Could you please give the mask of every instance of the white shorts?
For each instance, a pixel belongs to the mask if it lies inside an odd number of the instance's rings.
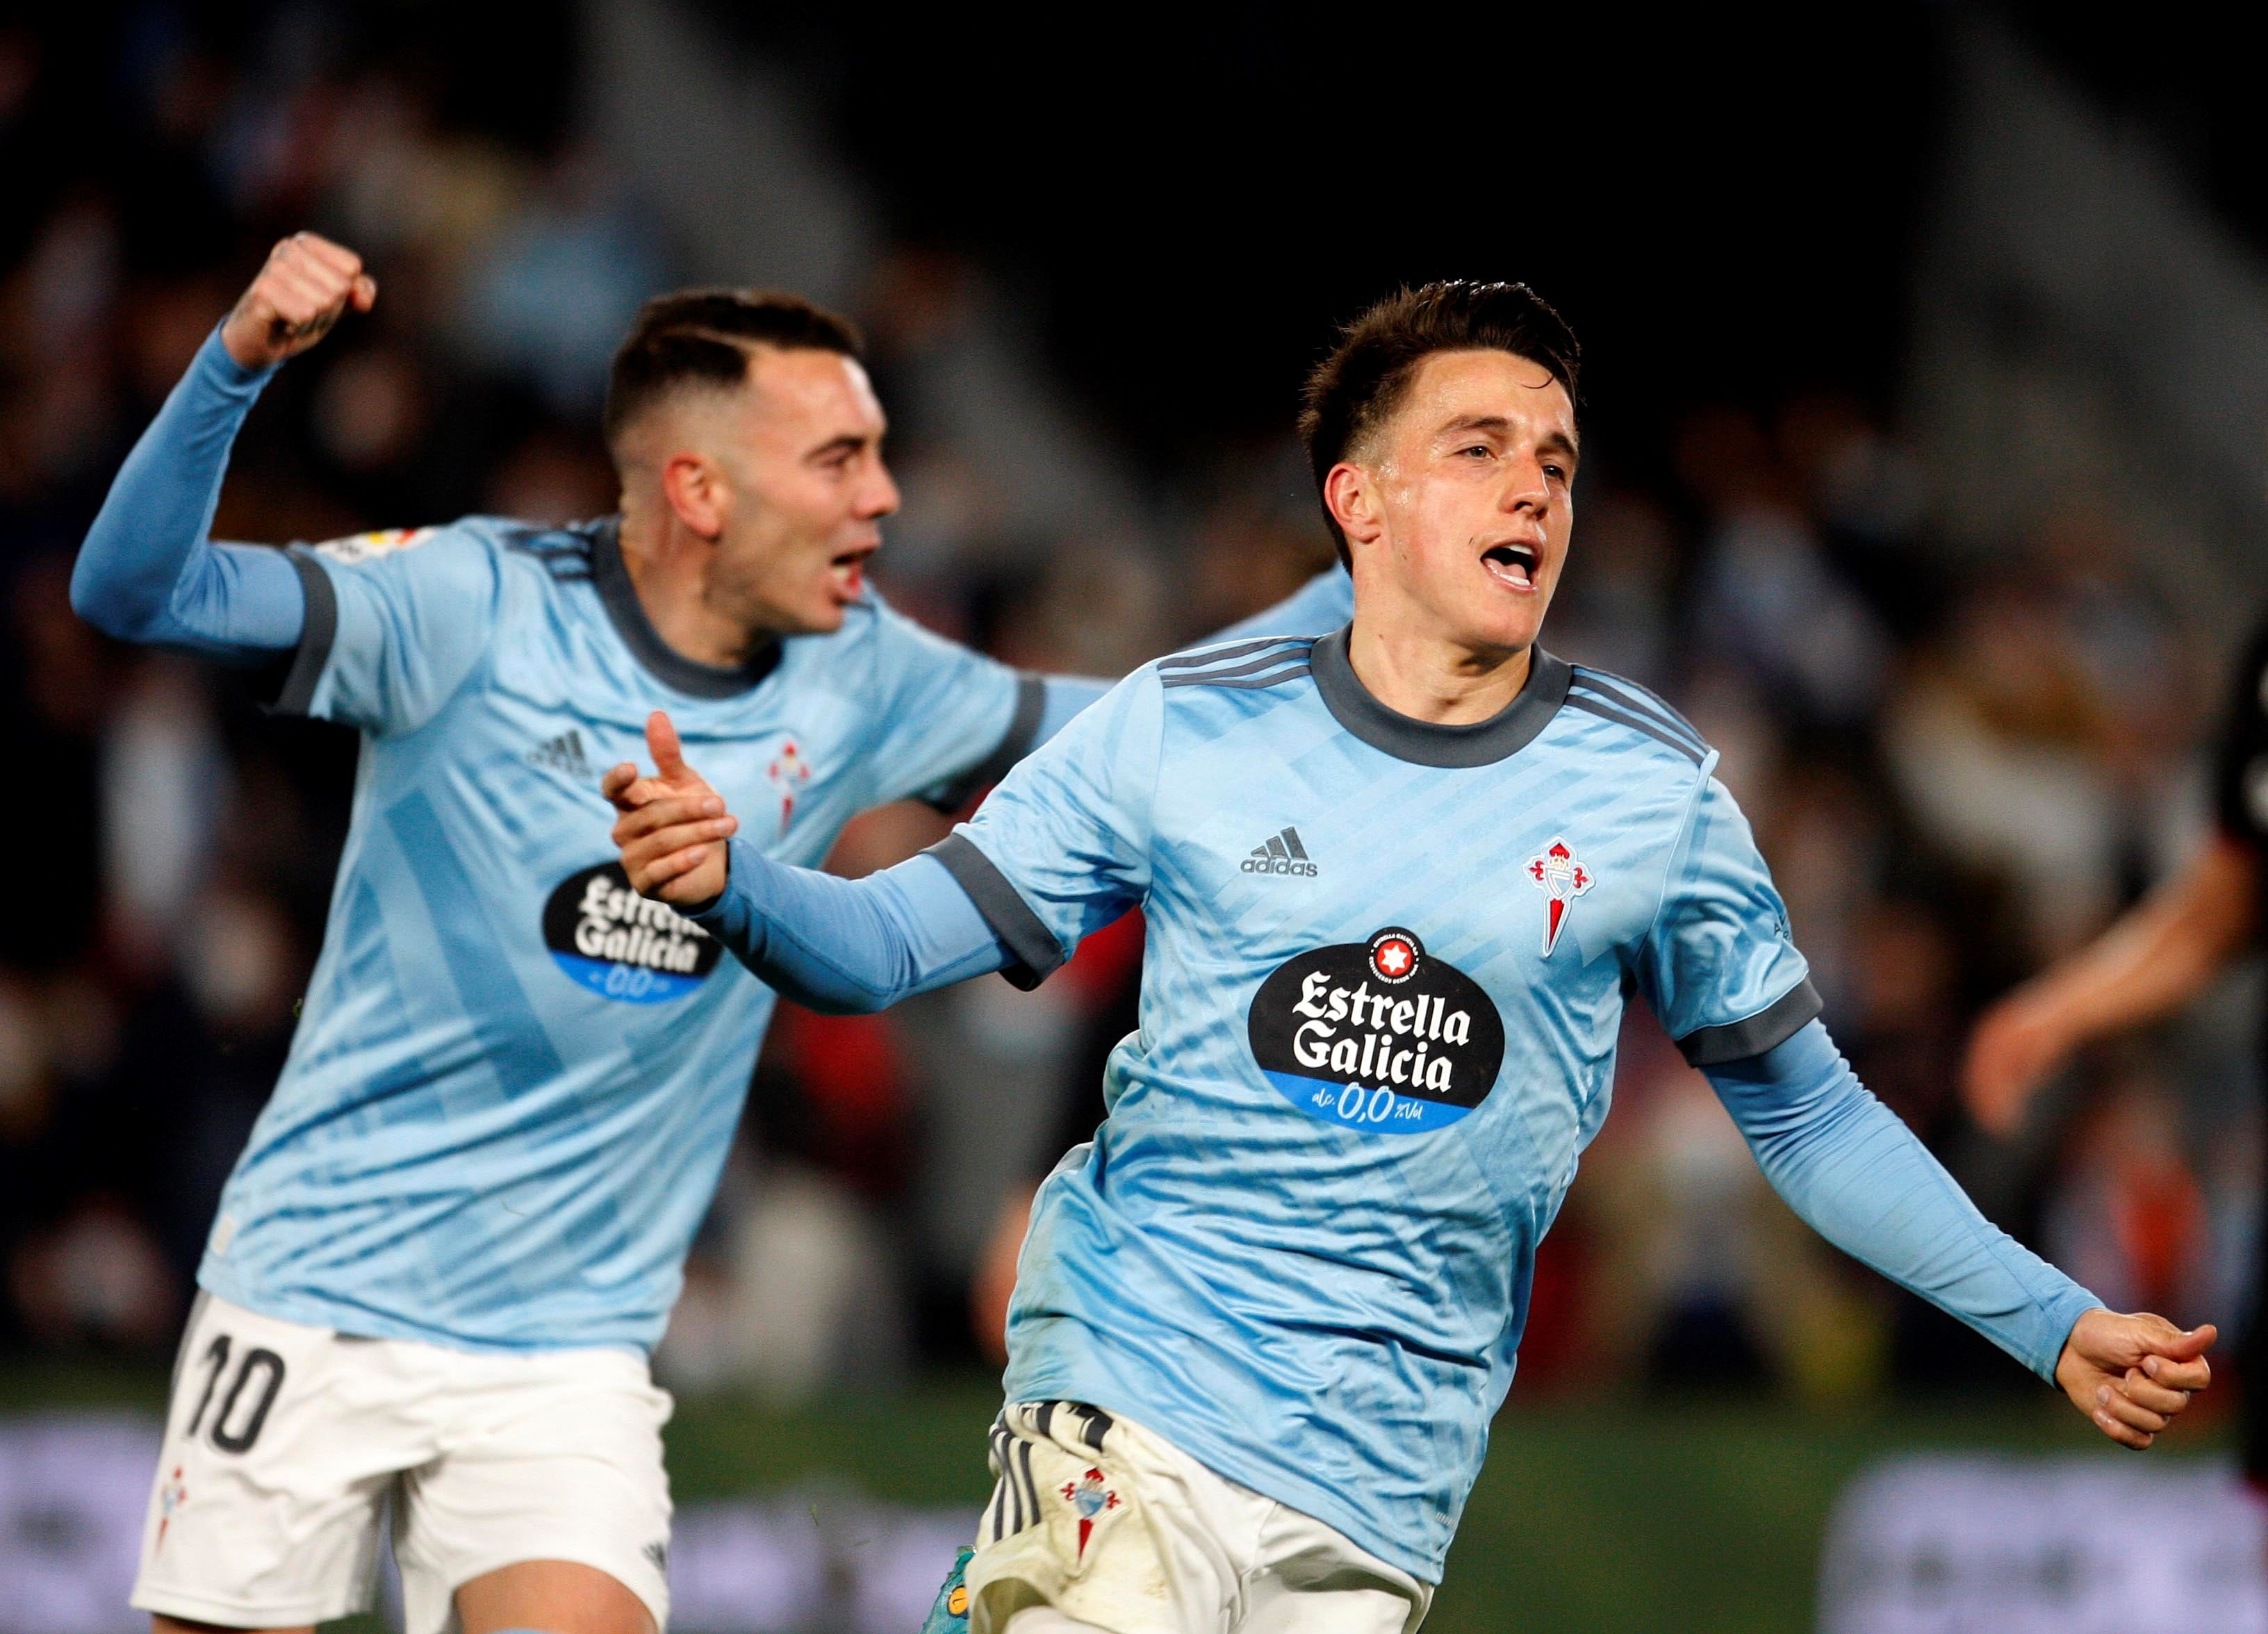
[[[330,1621],[371,1606],[382,1521],[390,1504],[408,1634],[441,1634],[454,1624],[453,1593],[471,1579],[524,1560],[556,1559],[589,1564],[625,1584],[666,1629],[666,1562],[671,1511],[659,1438],[673,1403],[651,1380],[644,1359],[625,1351],[590,1349],[514,1354],[464,1353],[416,1342],[360,1338],[269,1317],[203,1294],[192,1313],[176,1372],[132,1605],[145,1611],[239,1628],[288,1627]]]
[[[971,1634],[1005,1634],[1020,1611],[1019,1627],[1055,1622],[1036,1608],[1116,1634],[1410,1634],[1429,1609],[1432,1587],[1364,1549],[1331,1527],[1220,1476],[1138,1424],[1075,1402],[1012,1404],[992,1428],[992,1466],[999,1479],[965,1576],[971,1595]]]

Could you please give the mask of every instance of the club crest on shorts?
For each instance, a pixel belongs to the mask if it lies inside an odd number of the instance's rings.
[[[1555,836],[1544,850],[1524,865],[1532,884],[1547,895],[1546,917],[1541,952],[1547,957],[1554,951],[1573,900],[1589,891],[1595,880],[1564,837]]]
[[[1118,1508],[1121,1501],[1115,1490],[1108,1487],[1100,1468],[1089,1468],[1079,1480],[1064,1483],[1058,1490],[1078,1515],[1078,1551],[1081,1558],[1098,1518]]]
[[[182,1467],[177,1465],[160,1491],[161,1517],[156,1541],[156,1548],[162,1549],[171,1520],[174,1515],[186,1503],[188,1490],[184,1482]]]

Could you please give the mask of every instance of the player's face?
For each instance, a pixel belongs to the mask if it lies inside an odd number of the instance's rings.
[[[1542,364],[1497,350],[1439,353],[1424,360],[1402,404],[1359,461],[1368,489],[1368,540],[1350,533],[1359,559],[1366,553],[1377,580],[1437,633],[1478,651],[1517,651],[1533,644],[1564,566],[1572,523],[1572,490],[1577,456],[1573,406],[1565,390]]]
[[[898,509],[899,492],[881,457],[886,420],[865,371],[855,359],[818,350],[761,350],[753,363],[748,388],[731,398],[732,437],[719,457],[733,497],[719,547],[711,593],[750,628],[784,634],[829,632],[840,627],[845,608],[863,593],[865,561],[880,546],[880,519]]]

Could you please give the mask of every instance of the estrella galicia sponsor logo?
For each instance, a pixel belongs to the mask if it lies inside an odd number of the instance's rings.
[[[722,949],[711,936],[667,904],[637,895],[618,862],[583,870],[564,880],[552,892],[542,914],[545,943],[560,968],[573,979],[605,997],[630,1003],[657,1003],[684,997],[696,989],[716,967]]]
[[[1362,943],[1328,946],[1298,955],[1281,965],[1263,982],[1248,1014],[1250,1047],[1265,1078],[1289,1102],[1313,1116],[1351,1128],[1405,1132],[1438,1130],[1464,1116],[1489,1095],[1501,1066],[1505,1042],[1501,1018],[1483,989],[1462,971],[1426,953],[1415,932],[1389,925]]]
[[[1240,864],[1241,872],[1277,876],[1316,877],[1319,871],[1316,864],[1308,856],[1294,827],[1288,826],[1257,846]]]

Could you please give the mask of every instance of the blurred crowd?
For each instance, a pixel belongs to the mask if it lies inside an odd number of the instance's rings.
[[[610,511],[615,489],[594,428],[608,354],[639,299],[683,276],[681,250],[585,148],[560,109],[484,107],[445,52],[319,49],[288,8],[225,48],[151,11],[84,61],[30,33],[0,32],[0,736],[18,783],[4,809],[15,882],[0,928],[0,1350],[161,1354],[177,1332],[218,1189],[275,1078],[321,929],[357,750],[349,732],[262,717],[224,671],[107,642],[70,615],[64,593],[73,551],[122,455],[276,235],[313,226],[360,250],[379,276],[379,304],[278,378],[241,439],[214,532],[249,541],[318,540],[482,511],[559,520]],[[1947,551],[1933,535],[1931,480],[1859,396],[1810,391],[1776,403],[1698,405],[1663,433],[1671,455],[1644,477],[1607,449],[1587,469],[1572,563],[1546,643],[1662,691],[1714,742],[1780,881],[1836,1034],[1867,1083],[1943,1155],[1994,1215],[2121,1307],[2240,1321],[2259,1187],[2251,1058],[2240,1011],[2085,1064],[2014,1145],[1977,1135],[1955,1093],[1965,1027],[1982,1004],[2128,903],[2202,832],[2202,745],[2220,677],[2094,516],[2046,513],[1988,553]],[[883,1387],[997,1351],[1000,1302],[1030,1185],[1098,1120],[1101,1060],[1130,1024],[1141,930],[1124,921],[1035,994],[984,980],[865,1019],[783,1013],[751,1087],[748,1118],[659,1362],[677,1388]],[[880,256],[859,302],[906,499],[875,575],[895,603],[1019,665],[1112,674],[1284,595],[1330,558],[1290,439],[1236,449],[1157,495],[1151,526],[1035,526],[1012,465],[948,396],[964,337],[1003,317],[985,268],[964,256],[902,246]],[[1644,1014],[1631,1017],[1609,1120],[1541,1262],[1521,1384],[1717,1385],[1841,1399],[1899,1383],[1998,1378],[1962,1334],[1836,1257],[1774,1202],[1710,1093]],[[865,872],[935,839],[944,820],[910,806],[872,813],[845,835],[833,865]]]

